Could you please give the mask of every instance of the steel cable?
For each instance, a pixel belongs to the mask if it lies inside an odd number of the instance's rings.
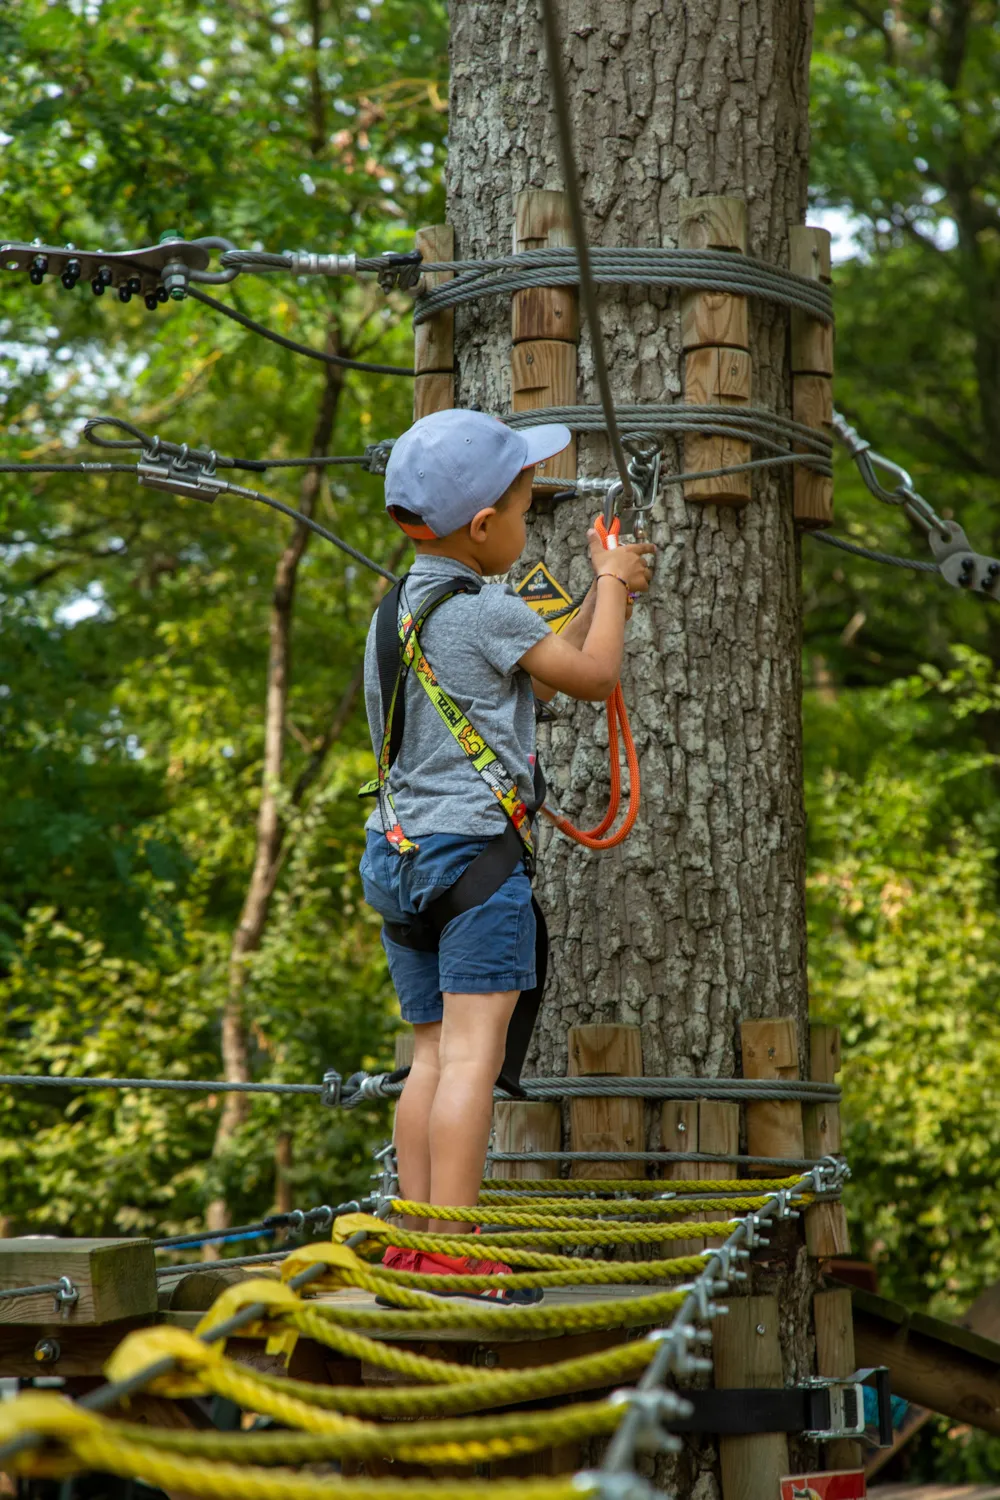
[[[735,251],[591,246],[589,252],[591,275],[596,284],[657,285],[673,290],[722,292],[756,297],[805,312],[827,323],[833,322],[833,302],[831,288],[778,266],[767,265]],[[488,295],[508,293],[534,287],[577,284],[581,277],[580,263],[573,247],[529,251],[489,261],[428,262],[420,268],[427,272],[452,271],[456,278],[426,292],[417,299],[413,320],[417,325],[453,306]]]
[[[414,368],[359,361],[319,350],[286,337],[190,285],[187,290],[188,296],[222,314],[249,330],[290,351],[336,367],[373,374],[415,376]]]
[[[814,540],[843,551],[883,565],[898,567],[918,572],[939,574],[940,570],[937,563],[923,560],[901,557],[864,547],[828,532],[815,531],[810,533]]]
[[[575,157],[568,103],[562,69],[562,46],[554,0],[542,0],[542,11],[549,71],[565,185],[569,204],[579,271],[581,303],[590,332],[595,372],[612,454],[626,500],[633,495],[633,487],[618,425],[605,354],[602,330],[593,277]]]

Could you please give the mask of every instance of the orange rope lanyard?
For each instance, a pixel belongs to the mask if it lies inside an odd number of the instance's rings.
[[[610,849],[621,843],[631,831],[638,816],[640,797],[640,770],[621,686],[619,682],[605,704],[607,716],[610,765],[610,797],[607,813],[596,826],[586,831],[578,829],[566,818],[542,807],[541,812],[564,835],[587,848],[598,851]],[[629,774],[629,794],[627,812],[621,825],[612,835],[608,832],[618,815],[621,798],[621,771],[619,759],[619,734],[624,748]],[[617,547],[621,521],[616,517],[607,529],[602,515],[595,520],[595,527],[604,547],[609,550]]]

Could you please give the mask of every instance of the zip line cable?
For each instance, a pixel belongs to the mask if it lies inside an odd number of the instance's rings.
[[[339,368],[373,374],[413,377],[416,373],[413,368],[360,361],[323,351],[287,338],[244,314],[189,285],[187,289],[187,296],[226,316],[243,327],[288,350]]]
[[[562,44],[554,0],[542,0],[542,11],[549,70],[563,172],[579,264],[581,302],[590,332],[595,370],[612,453],[622,486],[623,497],[632,497],[633,486],[618,426],[605,355],[602,331],[593,277],[575,158],[572,129],[562,68]]]

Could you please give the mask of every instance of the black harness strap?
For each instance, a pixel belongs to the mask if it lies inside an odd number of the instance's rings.
[[[490,841],[448,890],[406,924],[383,923],[387,936],[399,945],[423,952],[437,953],[443,929],[452,919],[490,899],[524,859],[525,847],[513,824],[508,821],[503,832]],[[526,1097],[519,1081],[542,998],[547,971],[548,937],[544,914],[532,896],[536,925],[536,987],[520,994],[508,1030],[506,1056],[497,1084],[514,1097]],[[398,618],[405,577],[397,582],[383,599],[377,612],[375,646],[384,723],[403,664]],[[478,593],[481,585],[467,578],[456,578],[440,586],[422,606],[421,614],[425,621],[437,606],[458,593]],[[397,696],[390,736],[390,766],[395,762],[402,744],[405,721],[405,690]],[[533,793],[535,810],[545,797],[544,779],[536,759]]]

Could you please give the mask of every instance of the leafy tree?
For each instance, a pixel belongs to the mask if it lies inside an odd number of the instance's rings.
[[[127,476],[0,477],[0,539],[6,562],[1,709],[7,734],[0,867],[6,958],[4,1060],[6,1069],[220,1076],[219,1020],[233,986],[229,952],[260,851],[260,807],[274,805],[275,931],[262,924],[259,983],[251,951],[241,961],[237,1019],[248,1065],[257,1075],[317,1079],[324,1067],[386,1060],[389,1021],[377,930],[360,908],[356,876],[361,820],[352,788],[368,771],[367,735],[357,705],[359,655],[373,600],[371,579],[326,546],[306,548],[292,527],[241,500],[211,507],[137,489]],[[117,249],[152,242],[167,229],[275,248],[288,244],[374,251],[411,244],[414,223],[440,216],[443,8],[399,4],[163,7],[112,0],[100,6],[52,7],[38,1],[5,18],[5,235]],[[52,461],[102,457],[78,441],[83,418],[107,410],[168,436],[254,457],[354,453],[407,425],[408,382],[335,371],[277,348],[196,303],[171,304],[158,314],[5,276],[0,283],[0,318],[15,358],[2,388],[8,457]],[[208,1136],[222,1102],[150,1094],[135,1101],[90,1094],[5,1097],[9,1219],[54,1228],[197,1223],[220,1193],[238,1215],[264,1211],[276,1191],[273,1145],[291,1127],[296,1139],[294,1191],[336,1200],[361,1186],[363,1144],[381,1124],[378,1112],[347,1118],[259,1102],[210,1164]],[[300,342],[397,365],[409,362],[404,300],[342,281],[242,279],[219,297]],[[371,555],[390,557],[376,481],[353,470],[270,472],[260,488],[309,511]],[[274,636],[283,630],[286,696],[274,713]],[[138,1129],[161,1154],[139,1185]],[[264,775],[268,746],[281,745],[280,776]],[[150,1025],[138,1047],[134,1008],[149,1009]],[[284,596],[275,603],[275,567],[286,566]]]

